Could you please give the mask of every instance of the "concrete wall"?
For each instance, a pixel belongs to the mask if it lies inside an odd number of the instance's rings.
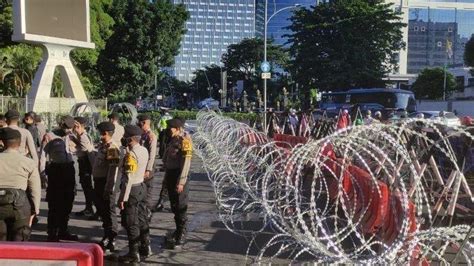
[[[474,100],[459,101],[429,101],[423,100],[425,101],[417,101],[417,107],[419,111],[449,111],[453,112],[455,109],[459,117],[460,116],[464,116],[468,115],[470,116],[474,116]]]

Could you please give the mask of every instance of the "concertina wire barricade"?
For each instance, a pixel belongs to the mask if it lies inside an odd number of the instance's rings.
[[[450,248],[457,252],[456,260],[463,260],[471,264],[474,246],[468,235],[472,229],[468,224],[441,226],[435,222],[442,208],[452,215],[456,209],[457,195],[465,193],[472,204],[473,197],[459,163],[456,152],[451,147],[449,137],[455,135],[470,141],[474,140],[473,134],[463,129],[457,129],[448,135],[440,130],[439,125],[432,121],[416,119],[409,119],[397,124],[376,123],[369,126],[356,126],[339,129],[324,137],[294,146],[276,142],[245,124],[224,117],[212,111],[200,111],[197,116],[197,131],[193,138],[197,154],[201,157],[214,189],[220,218],[227,228],[235,233],[240,233],[239,222],[256,213],[261,218],[262,227],[254,233],[253,243],[258,233],[271,229],[274,234],[259,251],[256,261],[261,262],[283,256],[296,261],[311,261],[315,263],[378,263],[414,264],[436,262],[451,263],[445,255]],[[449,169],[449,177],[438,172],[436,156],[442,157]],[[433,197],[433,187],[441,188],[440,193],[452,193],[450,202],[443,201],[446,197]],[[421,124],[426,131],[419,131]]]

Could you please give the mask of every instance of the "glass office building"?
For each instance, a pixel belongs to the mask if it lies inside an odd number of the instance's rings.
[[[255,36],[255,0],[174,0],[175,4],[184,4],[189,12],[190,17],[186,24],[187,32],[183,38],[180,50],[179,55],[175,57],[175,65],[172,72],[179,80],[190,81],[194,77],[193,72],[206,66],[213,64],[221,65],[221,57],[226,51],[228,45],[238,43],[245,38],[250,38]]]
[[[295,8],[289,8],[290,7],[297,5],[297,4],[303,7],[309,8],[315,5],[320,2],[324,2],[326,0],[256,0],[256,36],[263,38],[264,34],[264,29],[265,1],[268,1],[267,8],[267,17],[270,18],[274,14],[280,10],[284,8],[288,9],[283,10],[270,19],[268,24],[267,33],[267,37],[273,39],[275,44],[284,45],[286,44],[288,38],[283,36],[292,32],[285,28],[288,27],[291,23],[290,19]]]
[[[408,25],[404,31],[404,40],[407,44],[407,49],[400,51],[400,74],[417,74],[425,68],[438,67],[442,67],[446,64],[449,68],[462,67],[464,63],[463,61],[465,45],[474,33],[474,0],[388,0],[403,12],[403,21]],[[448,44],[452,44],[450,49],[446,48]]]

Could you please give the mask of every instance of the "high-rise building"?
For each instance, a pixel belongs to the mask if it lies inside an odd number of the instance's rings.
[[[446,64],[449,68],[462,66],[465,46],[466,43],[474,33],[474,0],[386,0],[395,4],[395,7],[402,11],[402,21],[407,24],[407,28],[403,29],[404,38],[407,48],[400,51],[399,73],[395,73],[402,75],[418,74],[422,69],[432,67],[442,67]],[[447,44],[452,44],[452,50],[447,54]]]
[[[267,38],[273,39],[275,44],[284,45],[287,43],[288,39],[285,35],[292,32],[286,28],[292,23],[290,19],[294,10],[299,7],[310,8],[321,2],[325,2],[326,0],[256,0],[256,24],[255,33],[257,37],[264,38],[265,1],[267,1],[267,19],[274,15],[268,22],[267,33]],[[277,11],[282,10],[281,13]],[[296,8],[289,8],[294,7]]]
[[[227,50],[227,45],[238,43],[245,38],[250,38],[255,36],[255,0],[174,0],[175,4],[184,4],[189,12],[190,17],[186,24],[187,32],[182,41],[179,55],[175,57],[175,64],[172,72],[179,80],[190,81],[194,77],[193,72],[206,66],[214,64],[221,65],[221,57]]]

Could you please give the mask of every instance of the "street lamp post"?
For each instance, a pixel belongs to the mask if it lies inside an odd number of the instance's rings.
[[[264,10],[265,14],[264,35],[264,62],[267,62],[267,30],[269,21],[276,15],[281,12],[288,9],[296,8],[302,5],[298,4],[297,4],[283,8],[275,12],[268,18],[268,0],[265,0],[265,6]],[[264,79],[264,113],[263,130],[266,134],[267,126],[267,79]]]

